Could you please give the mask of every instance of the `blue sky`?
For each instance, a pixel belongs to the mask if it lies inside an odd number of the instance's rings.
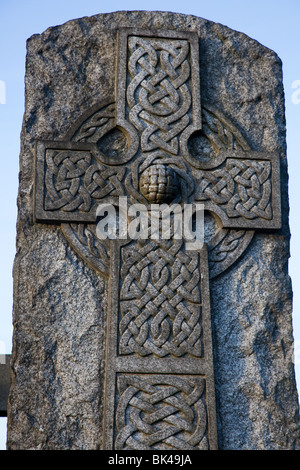
[[[283,62],[283,71],[286,102],[287,136],[289,173],[291,244],[290,274],[293,282],[294,298],[293,314],[297,381],[300,385],[300,292],[299,288],[300,268],[300,248],[299,244],[300,210],[298,191],[298,172],[300,175],[300,143],[299,134],[300,112],[300,42],[299,38],[300,22],[300,0],[152,0],[147,3],[135,0],[110,0],[106,2],[99,0],[52,0],[47,2],[40,0],[0,0],[0,105],[1,171],[0,200],[2,200],[2,221],[0,233],[0,281],[1,291],[0,354],[10,354],[12,345],[12,324],[11,319],[13,290],[12,275],[12,267],[15,254],[16,221],[17,217],[16,203],[18,184],[20,141],[20,134],[24,109],[24,85],[26,41],[31,35],[42,32],[49,27],[61,24],[71,19],[119,10],[157,10],[191,14],[221,23],[235,30],[241,31],[276,52]],[[5,419],[0,419],[0,449],[5,449]]]

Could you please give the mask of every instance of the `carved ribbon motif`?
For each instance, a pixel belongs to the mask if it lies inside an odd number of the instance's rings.
[[[189,44],[187,40],[171,40],[152,38],[146,38],[134,36],[130,36],[128,40],[128,46],[130,53],[128,64],[128,68],[131,79],[127,88],[127,100],[129,108],[129,119],[139,132],[141,141],[141,148],[143,152],[152,151],[158,149],[177,155],[179,150],[178,137],[190,123],[189,112],[192,101],[191,94],[187,82],[190,81]]]
[[[203,353],[203,346],[201,336],[200,305],[201,301],[200,286],[200,267],[197,252],[184,253],[182,240],[164,240],[150,241],[146,244],[132,248],[123,248],[123,262],[121,270],[122,285],[120,295],[121,320],[119,329],[120,333],[120,354],[126,355],[136,353],[142,356],[155,355],[159,357],[165,357],[169,355],[181,357],[187,354],[197,357],[201,357]]]
[[[118,379],[118,391],[120,396],[116,413],[116,420],[118,433],[115,446],[117,450],[131,449],[142,450],[164,449],[205,450],[209,449],[206,431],[207,413],[205,401],[205,379],[193,376],[155,375],[148,376],[120,375]],[[124,410],[129,411],[124,414]]]

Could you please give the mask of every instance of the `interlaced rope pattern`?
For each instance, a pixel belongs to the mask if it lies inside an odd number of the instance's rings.
[[[120,298],[121,321],[119,326],[120,334],[119,351],[120,355],[136,354],[140,356],[145,356],[153,354],[159,357],[172,356],[181,357],[187,354],[198,357],[202,355],[203,347],[201,337],[202,330],[201,323],[201,309],[199,256],[197,252],[183,252],[183,240],[159,240],[147,240],[143,247],[140,243],[139,248],[123,248],[123,261],[121,271],[122,284]]]
[[[243,217],[247,219],[261,218],[269,220],[272,219],[271,196],[272,196],[271,177],[271,161],[265,161],[243,160],[235,159],[228,159],[225,168],[205,172],[201,180],[199,190],[200,194],[197,198],[200,200],[209,200],[225,210],[228,217]]]
[[[89,152],[81,151],[70,151],[66,150],[60,151],[48,150],[46,156],[47,168],[45,178],[45,184],[47,191],[45,201],[45,210],[55,210],[59,209],[66,212],[78,210],[82,212],[89,212],[94,199],[101,199],[109,195],[121,196],[125,194],[121,182],[127,169],[123,167],[108,167],[96,162]]]
[[[161,375],[120,375],[118,379],[118,389],[120,396],[116,413],[117,435],[115,446],[116,450],[153,450],[157,449],[166,450],[180,449],[185,450],[203,450],[208,448],[207,433],[207,419],[206,408],[203,402],[205,385],[205,380],[200,377]]]
[[[172,154],[178,154],[178,136],[190,123],[188,112],[191,106],[192,98],[188,83],[190,79],[189,48],[189,42],[185,40],[168,40],[131,36],[128,41],[130,55],[128,65],[131,80],[127,88],[127,101],[130,109],[129,119],[141,133],[141,147],[143,152],[161,149]]]

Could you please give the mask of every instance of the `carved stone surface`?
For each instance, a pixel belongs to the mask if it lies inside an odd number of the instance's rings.
[[[298,405],[292,364],[291,291],[287,270],[288,246],[287,196],[283,98],[280,62],[275,54],[242,34],[196,17],[161,12],[118,12],[69,22],[30,39],[27,53],[26,106],[22,136],[21,173],[19,199],[18,248],[15,264],[14,348],[12,358],[13,375],[9,406],[8,448],[71,449],[268,449],[299,448]],[[115,202],[126,195],[130,204],[203,202],[205,209],[205,246],[199,251],[187,252],[184,240],[100,240],[96,230],[96,212],[99,202]]]
[[[120,293],[120,306],[122,318],[120,325],[120,342],[119,349],[121,354],[131,354],[135,352],[141,356],[154,355],[161,357],[171,356],[180,357],[187,355],[198,357],[203,356],[203,346],[201,338],[200,304],[202,296],[200,292],[200,269],[198,252],[185,253],[182,240],[167,240],[151,241],[140,247],[123,248],[122,253],[124,258],[121,269],[121,277],[122,285]]]
[[[143,196],[150,202],[156,204],[173,202],[180,190],[180,182],[175,171],[170,167],[159,164],[156,165],[152,165],[143,172],[140,177],[140,190]]]
[[[170,448],[189,450],[205,450],[209,449],[207,433],[207,416],[205,400],[205,379],[195,376],[154,375],[148,374],[139,376],[133,375],[119,375],[118,380],[118,390],[119,396],[116,417],[117,426],[116,449],[121,450],[127,449],[132,450],[170,450]]]

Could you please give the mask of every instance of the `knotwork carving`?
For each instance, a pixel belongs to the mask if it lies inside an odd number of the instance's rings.
[[[73,224],[62,224],[62,231],[69,242],[74,249],[86,262],[104,276],[109,278],[110,270],[110,248],[108,240],[99,240],[96,233],[96,224]]]
[[[182,240],[165,240],[161,239],[148,241],[143,246],[123,248],[123,262],[121,270],[122,285],[120,295],[120,301],[121,319],[119,328],[120,332],[120,339],[119,348],[120,354],[136,354],[143,356],[153,354],[159,357],[170,355],[177,357],[181,357],[187,354],[198,357],[203,353],[201,335],[201,297],[199,285],[200,275],[199,256],[197,252],[191,252],[187,254],[184,250],[184,244]]]
[[[83,123],[77,129],[77,125],[74,133],[73,129],[68,133],[66,137],[71,139],[77,142],[91,142],[96,143],[115,126],[115,103],[113,102],[103,106],[99,109],[94,112],[88,111],[87,119],[85,120],[83,115]]]
[[[230,121],[230,120],[219,111],[207,103],[204,103],[202,109],[203,122],[202,127],[202,131],[205,137],[212,147],[213,152],[218,156],[222,151],[239,149],[243,151],[249,151],[250,147],[240,132]],[[215,156],[211,155],[212,162]]]
[[[46,161],[47,167],[45,175],[45,185],[46,189],[45,210],[55,210],[59,209],[66,212],[78,210],[82,212],[89,212],[95,199],[102,199],[108,195],[115,196],[121,196],[125,194],[121,183],[127,169],[118,167],[107,167],[97,162],[89,152],[69,150],[65,151],[49,150],[46,151]]]
[[[147,154],[137,155],[130,164],[120,166],[116,154],[109,165],[100,162],[110,158],[99,153],[95,148],[101,147],[106,135],[114,130],[114,122],[112,115],[114,108],[112,103],[99,108],[77,128],[70,132],[72,145],[67,146],[63,141],[51,146],[48,142],[39,144],[41,158],[38,163],[45,176],[41,175],[45,189],[41,188],[37,197],[38,217],[49,219],[55,215],[61,220],[77,221],[76,214],[86,214],[89,221],[95,220],[95,204],[106,197],[129,195],[132,203],[148,204],[148,200],[143,195],[140,186],[140,179],[143,172],[152,165],[164,165],[168,171],[176,172],[179,187],[173,202],[190,202],[196,185],[195,200],[202,201],[207,209],[217,213],[225,227],[250,228],[276,227],[280,222],[280,213],[274,212],[274,207],[279,204],[278,190],[274,187],[273,180],[279,171],[276,156],[272,154],[259,156],[259,152],[252,152],[240,133],[223,114],[206,104],[203,107],[203,129],[200,133],[200,137],[192,136],[190,146],[193,156],[173,156],[161,150],[152,151]],[[118,141],[118,135],[113,134],[106,146]],[[193,152],[195,148],[202,149],[199,156]],[[243,159],[241,153],[249,157]]]
[[[211,279],[222,273],[236,261],[246,249],[250,243],[254,235],[255,231],[241,230],[229,230],[221,229],[208,243],[209,274]]]
[[[170,40],[130,36],[128,40],[129,54],[128,68],[131,78],[127,91],[127,101],[130,109],[129,114],[129,119],[141,134],[141,147],[143,152],[161,149],[172,154],[178,154],[178,136],[190,123],[188,112],[192,102],[190,90],[187,84],[190,78],[189,51],[189,42],[185,40]]]
[[[261,218],[269,220],[272,218],[271,199],[271,161],[257,161],[247,160],[227,159],[225,168],[219,169],[209,172],[205,172],[200,181],[198,196],[195,197],[200,201],[209,200],[225,210],[228,217],[243,217],[247,219]]]
[[[203,450],[208,449],[207,428],[207,417],[205,401],[205,380],[201,377],[165,375],[120,375],[118,379],[118,387],[119,397],[116,416],[117,434],[115,446],[116,450],[153,450],[157,449],[164,450]]]

